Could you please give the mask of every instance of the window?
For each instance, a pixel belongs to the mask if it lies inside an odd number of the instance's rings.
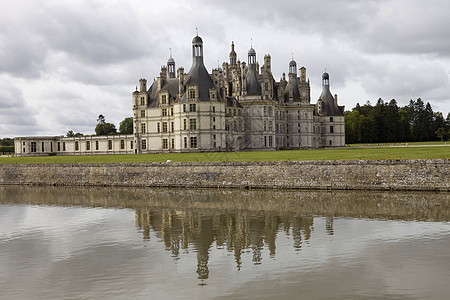
[[[269,87],[268,83],[266,82],[265,81],[264,88],[265,86],[265,91],[268,91]]]
[[[61,151],[61,145],[59,141],[57,144],[57,151]]]
[[[269,136],[269,147],[273,147],[273,136]]]
[[[186,104],[183,104],[183,112],[186,112]]]
[[[167,109],[165,108],[163,109],[162,110],[162,116],[167,116]]]
[[[214,141],[216,138],[216,134],[214,134],[213,137]]]
[[[233,109],[233,116],[236,116],[237,114],[237,110],[235,109]]]
[[[163,139],[163,149],[168,149],[168,139]]]
[[[31,142],[31,152],[35,152],[37,151],[36,147],[37,149],[36,145],[36,142]]]
[[[196,96],[195,90],[189,90],[189,97],[190,99],[194,99]]]
[[[264,136],[264,146],[267,147],[267,136]]]
[[[266,121],[264,121],[264,123],[263,130],[266,131],[267,130]]]
[[[147,147],[147,144],[145,139],[144,138],[141,142],[141,147],[144,151]]]
[[[215,117],[213,117],[213,122],[215,122]]]
[[[77,140],[75,143],[75,151],[78,151],[79,149],[79,143]]]
[[[187,137],[184,137],[184,148],[187,148]]]
[[[86,144],[86,150],[89,151],[90,149],[90,141],[87,141]]]
[[[189,111],[192,112],[196,112],[196,104],[190,104],[189,107]]]
[[[141,133],[146,133],[146,123],[141,123]]]
[[[174,149],[175,147],[175,141],[172,137],[171,142],[171,148]]]
[[[190,147],[193,148],[197,148],[197,137],[190,137]]]
[[[263,115],[266,116],[267,116],[267,106],[264,106],[263,109]]]
[[[213,129],[215,130],[216,129],[216,125],[213,125]]]
[[[333,122],[333,117],[330,117],[330,122]]]
[[[215,113],[215,106],[212,106],[212,112]]]
[[[187,130],[187,119],[184,119],[183,122],[183,130]]]
[[[332,126],[330,126],[330,133],[334,133],[334,127]]]
[[[112,146],[113,146],[112,140],[108,140],[108,150],[112,150]]]
[[[99,150],[99,141],[97,141],[95,142],[96,148],[96,150]],[[63,144],[63,146],[64,146],[64,145]]]
[[[140,103],[141,105],[145,105],[145,97],[141,97],[140,99]]]
[[[230,127],[228,123],[225,127],[226,131],[229,131],[230,129]]]
[[[268,124],[268,130],[271,131],[273,130],[273,125],[272,121],[269,121]]]
[[[167,132],[168,130],[167,124],[168,126],[167,122],[163,122],[163,132]]]
[[[44,142],[42,142],[42,152],[46,151],[45,150],[44,146]]]
[[[63,151],[66,151],[66,144],[67,143],[63,142]]]
[[[162,95],[161,98],[161,102],[162,104],[166,104],[167,102],[167,100],[166,95]]]
[[[271,116],[272,116],[273,113],[272,110],[273,112],[272,108],[273,107],[268,107],[268,115]]]
[[[158,121],[157,126],[157,131],[159,134],[160,130],[160,124]]]
[[[171,122],[171,132],[174,132],[174,122]]]
[[[133,148],[134,144],[133,146],[133,141],[130,141],[130,149],[134,149]]]
[[[332,140],[329,140],[329,145],[332,146]]]
[[[123,149],[121,150],[125,149],[125,142],[126,141],[122,140],[120,142],[120,149]]]
[[[196,119],[191,119],[189,120],[190,126],[190,130],[194,130],[198,129],[196,127]]]
[[[174,108],[172,107],[170,108],[171,116],[175,115],[174,114]]]
[[[141,110],[141,117],[145,117],[145,110]]]

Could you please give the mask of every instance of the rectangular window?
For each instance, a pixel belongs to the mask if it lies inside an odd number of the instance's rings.
[[[267,147],[267,136],[264,136],[264,146]]]
[[[273,130],[273,125],[272,121],[269,121],[268,126],[268,130],[271,131]]]
[[[195,99],[195,95],[196,96],[195,90],[189,90],[189,98],[191,99]]]
[[[167,122],[163,122],[163,132],[167,132],[168,131]]]
[[[196,112],[196,104],[190,104],[189,107],[189,111],[192,112]]]
[[[330,122],[333,122],[333,117],[330,117]]]
[[[57,144],[57,151],[61,151],[61,145],[59,141]]]
[[[44,146],[44,142],[42,142],[42,152],[46,151],[45,150]]]
[[[79,149],[79,143],[77,140],[75,143],[75,151],[78,151]]]
[[[191,119],[189,120],[190,122],[190,130],[194,130],[198,129],[196,127],[196,119]]]
[[[123,149],[121,150],[125,149],[125,142],[126,141],[122,140],[120,142],[120,149]]]
[[[267,129],[266,125],[266,121],[264,121],[264,126],[263,130],[266,131]]]
[[[99,141],[96,141],[95,144],[96,150],[99,150]],[[64,145],[63,144],[63,146],[64,146]]]
[[[66,144],[67,143],[63,142],[63,151],[66,151]]]
[[[144,151],[147,147],[147,143],[145,142],[147,142],[144,138],[141,142],[141,147]]]
[[[215,122],[215,117],[213,117],[213,122]]]
[[[263,109],[263,115],[266,116],[267,116],[267,106],[264,106]]]
[[[171,142],[171,148],[174,149],[175,147],[175,141],[172,137]]]
[[[174,132],[174,122],[171,122],[171,132]]]
[[[332,126],[330,126],[330,133],[334,133],[334,127]]]
[[[160,124],[158,121],[157,126],[157,132],[160,133]]]
[[[184,148],[187,148],[187,137],[184,137]]]
[[[141,101],[141,105],[145,105],[145,97],[141,97],[140,99]]]
[[[37,149],[36,142],[31,142],[31,152],[35,152],[37,151],[36,147]]]
[[[108,150],[112,150],[112,146],[113,146],[112,140],[108,140]]]
[[[141,117],[145,117],[145,110],[141,110]]]
[[[89,151],[90,149],[90,141],[87,141],[86,144],[86,150]]]
[[[332,140],[329,140],[329,145],[332,146]]]
[[[163,139],[163,149],[168,149],[168,139]]]
[[[187,119],[184,119],[183,122],[183,130],[187,130]]]
[[[133,146],[133,141],[130,141],[130,149],[134,149],[133,148],[134,144]]]
[[[183,104],[183,112],[186,112],[186,104]]]
[[[141,123],[141,133],[146,133],[146,123]]]
[[[268,107],[268,115],[271,116],[272,116],[273,112],[272,111],[272,107]]]
[[[170,108],[171,116],[175,115],[174,114],[174,108],[172,107]]]
[[[273,147],[273,136],[269,136],[269,147]]]
[[[212,112],[215,113],[215,106],[212,106]]]
[[[167,109],[165,108],[163,109],[162,110],[162,116],[167,116]]]
[[[197,148],[197,137],[191,137],[190,140],[190,147],[193,148]]]
[[[167,100],[166,95],[162,95],[161,98],[161,102],[162,104],[166,104],[167,102]]]

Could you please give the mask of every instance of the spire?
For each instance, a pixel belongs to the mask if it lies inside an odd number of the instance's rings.
[[[167,62],[167,76],[170,80],[170,78],[175,78],[175,62],[173,58],[172,57],[172,50],[173,49],[169,48],[170,54],[170,56]]]
[[[230,61],[230,65],[236,65],[237,54],[236,53],[234,49],[234,42],[232,41],[230,54],[229,55]]]

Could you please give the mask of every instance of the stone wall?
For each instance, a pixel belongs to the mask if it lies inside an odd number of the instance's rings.
[[[201,163],[197,162],[175,163],[129,163],[107,164],[46,164],[0,165],[0,185],[18,184],[23,185],[97,186],[205,187],[273,188],[313,189],[372,190],[425,190],[450,191],[449,159],[437,159],[435,160],[388,160],[332,161],[258,162],[219,162]]]

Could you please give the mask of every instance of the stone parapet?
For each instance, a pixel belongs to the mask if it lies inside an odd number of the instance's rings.
[[[411,190],[434,191],[450,191],[449,159],[434,159],[432,160],[378,160],[304,161],[248,162],[188,162],[142,163],[86,164],[8,164],[0,165],[0,185],[46,185],[69,186],[127,186],[212,188],[262,188],[307,189],[360,190]]]

